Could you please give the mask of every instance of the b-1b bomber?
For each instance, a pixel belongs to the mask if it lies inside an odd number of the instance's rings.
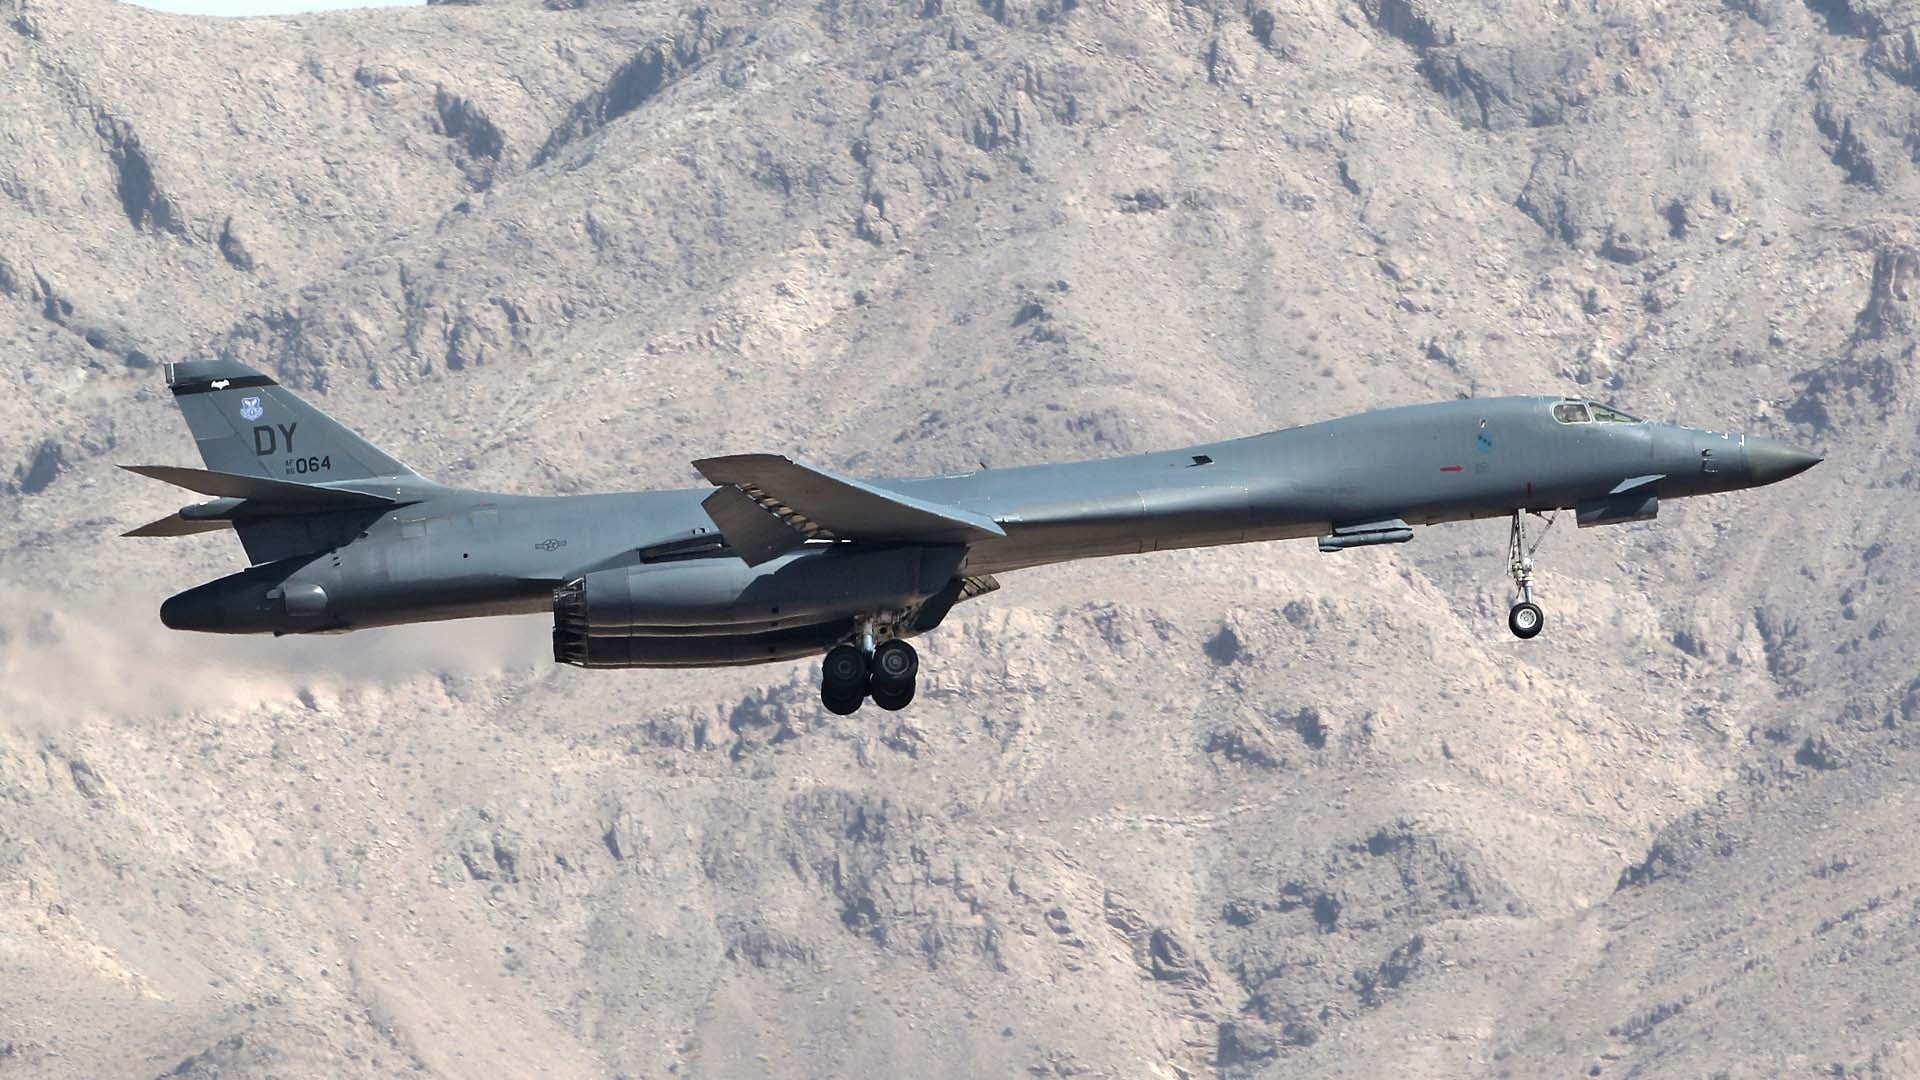
[[[1775,440],[1645,421],[1600,402],[1553,396],[1474,399],[1392,408],[1216,443],[1126,457],[905,479],[855,479],[775,454],[740,454],[693,461],[710,488],[560,496],[498,494],[444,486],[422,477],[257,370],[226,359],[167,364],[163,370],[207,467],[125,466],[209,497],[126,535],[174,536],[232,528],[253,565],[168,598],[159,614],[170,629],[231,633],[302,634],[481,616],[551,612],[554,659],[585,668],[681,668],[765,663],[823,655],[819,695],[828,710],[850,715],[866,700],[895,711],[913,700],[919,663],[910,638],[936,629],[955,605],[998,589],[998,577],[1021,568],[1105,556],[1316,536],[1322,552],[1410,541],[1416,526],[1510,517],[1507,562],[1515,593],[1507,625],[1522,640],[1542,632],[1526,518],[1570,511],[1582,528],[1653,519],[1662,501],[1771,484],[1803,472],[1822,458]]]

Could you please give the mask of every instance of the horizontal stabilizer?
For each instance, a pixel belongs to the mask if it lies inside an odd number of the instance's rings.
[[[315,510],[325,510],[390,506],[395,505],[395,500],[362,492],[303,484],[267,478],[172,466],[120,465],[122,469],[206,495],[247,500],[252,503]]]
[[[230,528],[232,521],[222,519],[206,520],[193,520],[176,513],[124,533],[123,537],[176,537]]]
[[[810,539],[965,544],[1007,535],[993,519],[963,509],[931,503],[771,454],[747,454],[697,460],[693,463],[706,479],[730,493],[717,493],[702,503],[733,549],[751,564],[772,558]]]

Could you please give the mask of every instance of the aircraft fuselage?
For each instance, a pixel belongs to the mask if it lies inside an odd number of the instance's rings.
[[[556,589],[587,581],[581,637],[601,639],[602,666],[684,666],[760,662],[811,654],[856,635],[862,623],[921,609],[949,584],[1066,560],[1312,536],[1331,549],[1405,540],[1413,526],[1571,508],[1588,525],[1649,518],[1662,500],[1756,486],[1799,472],[1819,459],[1774,441],[1631,420],[1597,405],[1549,397],[1464,400],[1383,410],[1229,441],[1110,459],[871,482],[876,488],[990,520],[1002,531],[964,544],[811,541],[752,567],[731,552],[704,504],[712,489],[544,497],[481,493],[417,482],[395,488],[409,500],[389,510],[336,510],[256,523],[304,534],[279,546],[311,549],[181,593],[162,607],[163,622],[176,629],[237,633],[331,632],[420,621],[557,610]],[[929,627],[895,619],[887,635],[903,637]],[[618,609],[611,625],[592,618]]]

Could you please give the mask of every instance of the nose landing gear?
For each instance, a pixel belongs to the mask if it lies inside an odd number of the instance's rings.
[[[1527,640],[1537,636],[1544,627],[1544,613],[1532,598],[1533,565],[1531,557],[1557,518],[1549,517],[1547,525],[1529,546],[1526,542],[1524,523],[1525,510],[1514,510],[1512,517],[1508,548],[1508,569],[1517,591],[1517,598],[1509,613],[1509,628],[1516,638]]]
[[[829,651],[822,664],[820,694],[823,705],[836,715],[850,715],[858,710],[868,696],[883,709],[894,711],[904,708],[914,697],[918,663],[916,650],[905,640],[893,638],[874,646],[873,628],[863,627],[859,644],[842,644]]]
[[[1521,640],[1530,639],[1539,634],[1544,624],[1544,615],[1539,606],[1529,601],[1517,602],[1509,611],[1509,626],[1512,633]]]

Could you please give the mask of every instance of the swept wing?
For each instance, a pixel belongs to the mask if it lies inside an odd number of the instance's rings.
[[[814,538],[893,543],[966,544],[1007,535],[990,517],[955,507],[924,501],[884,487],[854,480],[776,454],[743,454],[697,460],[692,464],[718,489],[701,504],[734,551],[751,566],[768,561]]]

